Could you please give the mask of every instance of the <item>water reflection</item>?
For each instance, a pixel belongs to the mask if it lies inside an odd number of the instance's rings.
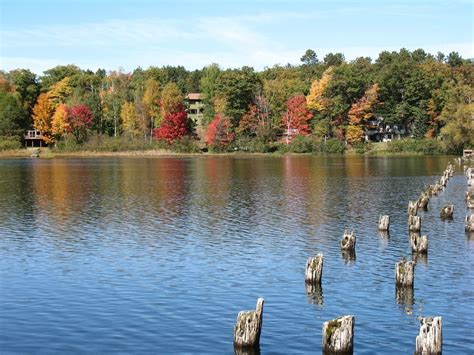
[[[323,306],[323,292],[321,284],[317,283],[318,284],[314,284],[306,282],[305,284],[305,288],[309,303],[314,305]]]
[[[341,257],[344,261],[346,264],[350,265],[355,263],[356,259],[356,254],[355,250],[341,250]]]
[[[466,232],[466,236],[468,241],[470,242],[474,242],[474,232]]]
[[[396,286],[396,299],[397,303],[403,310],[407,315],[411,315],[413,313],[414,295],[414,291],[413,287]]]
[[[379,231],[379,240],[380,244],[383,249],[387,248],[390,238],[390,236],[389,231]]]
[[[247,347],[243,348],[234,346],[234,354],[237,355],[260,355],[260,347]]]
[[[428,261],[428,254],[426,253],[419,253],[413,252],[412,255],[412,260],[416,263],[423,263],[421,264],[427,265]]]

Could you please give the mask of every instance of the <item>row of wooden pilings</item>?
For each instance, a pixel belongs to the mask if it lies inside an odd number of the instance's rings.
[[[428,250],[428,236],[420,236],[421,224],[421,217],[417,215],[419,209],[427,210],[430,198],[437,195],[446,187],[449,180],[454,174],[454,165],[449,164],[440,179],[433,185],[424,190],[417,201],[408,201],[408,227],[410,234],[410,243],[413,254],[426,254]],[[353,344],[355,317],[351,315],[346,315],[335,319],[329,320],[323,323],[322,332],[322,348],[324,353],[353,353]],[[238,314],[236,326],[234,328],[234,346],[238,349],[258,348],[262,326],[264,298],[258,298],[255,310],[243,311]],[[419,331],[415,345],[415,354],[442,354],[442,317],[421,317]],[[413,293],[415,261],[409,261],[404,258],[395,264],[395,279],[398,291],[402,293]],[[320,253],[315,256],[308,258],[305,270],[305,281],[308,285],[321,287],[324,255]],[[340,243],[341,251],[355,253],[356,237],[353,231],[346,230]],[[469,189],[466,195],[467,208],[474,208],[474,168],[468,168],[464,170],[468,178]],[[389,232],[390,218],[387,214],[379,217],[378,229],[383,232]],[[440,217],[444,219],[453,218],[454,207],[451,203],[441,208]],[[466,231],[474,231],[474,215],[466,216]]]

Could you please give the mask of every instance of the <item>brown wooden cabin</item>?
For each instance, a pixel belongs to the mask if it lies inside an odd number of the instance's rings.
[[[31,147],[47,147],[47,143],[44,140],[44,138],[41,132],[37,130],[28,130],[24,136],[25,146],[26,148]]]

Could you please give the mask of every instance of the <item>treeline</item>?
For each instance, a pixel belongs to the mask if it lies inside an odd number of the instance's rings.
[[[274,66],[259,72],[250,67],[223,70],[215,63],[200,70],[188,71],[182,66],[151,67],[145,70],[137,68],[132,73],[82,70],[74,65],[60,66],[47,70],[39,77],[27,69],[19,69],[0,73],[0,135],[4,141],[19,142],[24,132],[34,127],[43,133],[48,143],[64,147],[68,145],[80,146],[92,141],[111,140],[110,136],[123,143],[141,141],[140,148],[159,143],[171,146],[185,142],[187,147],[194,146],[199,139],[211,150],[230,150],[269,151],[277,149],[301,151],[322,150],[328,141],[336,152],[348,146],[359,147],[364,144],[366,128],[374,118],[382,117],[384,124],[396,125],[405,129],[409,138],[439,141],[450,151],[457,151],[474,145],[473,61],[464,59],[457,53],[431,55],[420,49],[411,52],[405,49],[395,52],[382,52],[374,62],[363,56],[347,63],[342,53],[329,53],[321,61],[310,48],[302,57],[300,65]],[[199,128],[187,118],[185,96],[193,92],[201,92],[204,105],[204,116]]]

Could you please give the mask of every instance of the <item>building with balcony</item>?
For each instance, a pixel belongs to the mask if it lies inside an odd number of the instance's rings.
[[[24,136],[25,147],[46,147],[47,145],[41,132],[37,130],[28,130]]]
[[[400,125],[392,124],[385,124],[383,117],[379,117],[368,121],[365,130],[365,142],[383,142],[401,139],[406,136],[407,131],[406,128]]]
[[[192,120],[196,126],[202,126],[202,119],[204,115],[204,105],[202,101],[202,97],[201,93],[189,93],[185,98],[186,102],[188,118]]]

